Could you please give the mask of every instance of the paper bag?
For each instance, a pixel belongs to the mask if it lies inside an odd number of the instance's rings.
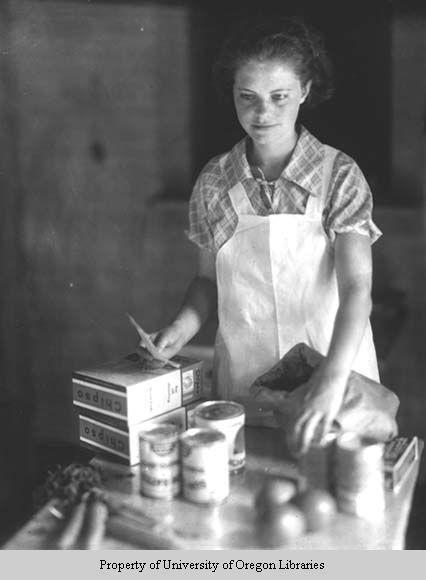
[[[294,422],[297,417],[307,390],[307,382],[315,369],[324,357],[319,353],[301,342],[295,346],[272,368],[256,380],[250,388],[250,393],[257,403],[264,406],[273,407],[278,426],[282,428],[287,432],[291,432]],[[395,418],[399,405],[399,399],[394,393],[379,383],[368,378],[356,372],[352,371],[349,377],[342,406],[332,426],[333,431],[342,432],[349,431],[357,433],[361,436],[372,438],[379,441],[386,441],[397,435],[398,430]]]

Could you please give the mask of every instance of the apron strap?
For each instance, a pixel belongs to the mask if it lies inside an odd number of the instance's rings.
[[[322,169],[322,186],[320,195],[309,195],[305,215],[311,218],[322,219],[322,215],[328,196],[330,183],[335,159],[338,152],[336,149],[327,145],[323,145],[324,149],[324,155]]]
[[[230,189],[228,193],[234,210],[238,216],[243,215],[256,215],[254,210],[249,200],[245,190],[241,182],[237,182],[237,184]],[[219,159],[220,166],[223,172],[225,169],[226,162],[229,157],[229,152]]]
[[[238,216],[245,215],[257,215],[253,207],[241,182],[239,182],[231,188],[228,193],[232,204],[235,211]]]

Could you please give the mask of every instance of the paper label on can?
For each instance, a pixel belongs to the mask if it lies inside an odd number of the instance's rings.
[[[176,464],[165,468],[151,468],[141,467],[140,476],[140,490],[142,494],[152,497],[162,499],[169,499],[176,496],[180,491],[180,473],[179,466]]]
[[[224,434],[210,429],[193,429],[181,438],[182,473],[183,479],[183,492],[186,499],[199,503],[220,502],[229,494],[228,447]]]
[[[196,414],[195,417],[196,424],[200,427],[205,427],[219,431],[224,434],[228,445],[229,463],[229,467],[230,471],[237,471],[243,468],[245,464],[245,459],[246,455],[245,450],[244,421],[243,415],[230,425],[225,422],[207,420]]]
[[[176,451],[177,447],[177,441],[172,442],[168,441],[164,442],[159,441],[159,442],[149,442],[151,452],[160,457],[165,457],[171,455]]]
[[[229,458],[230,469],[234,470],[242,468],[245,464],[245,455],[246,457],[245,448],[245,437],[244,426],[241,426],[237,432],[233,441],[233,448]]]
[[[188,500],[200,503],[219,502],[226,498],[229,493],[229,474],[226,461],[221,465],[217,465],[215,469],[207,469],[197,468],[192,465],[183,465],[182,475],[183,477],[183,491],[184,495]]]

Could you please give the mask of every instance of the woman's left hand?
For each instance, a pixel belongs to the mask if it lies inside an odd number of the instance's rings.
[[[326,369],[320,366],[314,373],[306,385],[307,391],[301,408],[294,424],[293,430],[289,437],[289,442],[291,447],[296,454],[301,454],[305,453],[313,442],[322,440],[329,431],[342,405],[348,378],[346,374],[342,374],[332,373]]]

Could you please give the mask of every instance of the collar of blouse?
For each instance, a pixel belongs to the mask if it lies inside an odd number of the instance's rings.
[[[322,184],[322,163],[324,156],[324,147],[305,127],[301,126],[298,140],[288,163],[277,180],[273,181],[266,180],[262,170],[256,166],[250,166],[247,159],[246,148],[248,137],[246,137],[234,146],[230,153],[229,160],[230,165],[228,174],[235,183],[255,179],[260,182],[273,191],[279,181],[290,181],[315,196],[320,195]]]

